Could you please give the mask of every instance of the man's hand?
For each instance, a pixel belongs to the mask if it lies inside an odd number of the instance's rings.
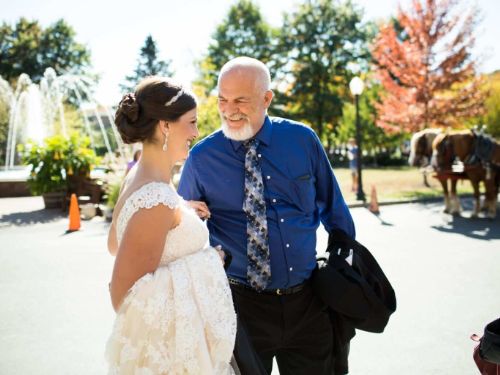
[[[203,219],[209,219],[211,215],[208,207],[205,202],[201,201],[194,201],[192,200],[187,202],[191,208],[192,207],[200,218]]]
[[[226,255],[224,251],[223,252],[222,247],[221,245],[217,245],[216,247],[215,245],[215,249],[216,249],[218,253],[221,258],[223,266],[224,264],[225,266],[225,259]]]
[[[224,269],[227,271],[232,261],[232,253],[226,250],[222,250],[222,246],[220,245],[216,245],[215,248],[220,256],[223,263]]]

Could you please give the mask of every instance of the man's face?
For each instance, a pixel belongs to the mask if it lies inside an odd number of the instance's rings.
[[[228,138],[236,140],[245,140],[253,137],[262,126],[265,118],[266,112],[272,98],[272,92],[263,88],[258,78],[258,73],[251,69],[238,68],[225,73],[220,79],[219,84],[219,89],[218,106],[222,124],[222,129],[224,133]]]

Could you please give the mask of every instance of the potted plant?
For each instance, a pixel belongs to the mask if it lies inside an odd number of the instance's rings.
[[[121,182],[115,182],[108,185],[107,186],[107,202],[106,209],[104,213],[104,215],[107,221],[111,221],[113,213],[114,208],[117,202],[121,188]]]
[[[68,137],[57,135],[46,138],[42,144],[38,144],[33,142],[28,142],[25,146],[19,145],[23,163],[32,167],[28,182],[29,187],[33,195],[42,195],[44,199],[45,207],[50,208],[62,207],[65,202],[65,196],[74,190],[79,181],[89,179],[92,167],[98,163],[99,159],[90,147],[90,141],[88,137],[81,137],[78,133],[74,132]]]

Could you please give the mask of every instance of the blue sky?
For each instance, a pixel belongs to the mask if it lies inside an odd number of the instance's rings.
[[[195,72],[193,62],[205,53],[212,34],[216,26],[226,14],[233,1],[225,0],[151,0],[129,1],[83,0],[79,1],[65,0],[0,0],[0,21],[12,23],[22,16],[40,21],[42,25],[46,26],[63,17],[76,31],[78,41],[87,45],[91,49],[93,69],[102,76],[97,92],[97,99],[104,104],[116,104],[119,100],[118,83],[134,69],[139,51],[147,35],[151,34],[157,42],[162,58],[170,58],[177,73],[177,79],[187,84],[194,78]],[[500,13],[500,0],[478,0],[477,4],[483,12],[483,20],[479,27],[475,53],[485,59],[480,69],[485,73],[500,69],[500,23],[497,18]],[[365,19],[374,19],[385,18],[396,13],[398,0],[353,0],[365,9]],[[253,0],[258,3],[267,21],[276,26],[280,25],[283,12],[292,10],[297,0]],[[402,4],[408,4],[409,0],[402,0]]]

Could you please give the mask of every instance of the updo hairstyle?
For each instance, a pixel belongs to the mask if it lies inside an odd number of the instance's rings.
[[[195,108],[197,104],[194,96],[189,92],[183,90],[182,86],[165,77],[152,76],[144,79],[140,82],[136,88],[135,93],[129,93],[123,96],[115,115],[115,124],[124,142],[128,144],[139,142],[154,142],[154,137],[156,126],[160,120],[174,122],[187,112]]]

